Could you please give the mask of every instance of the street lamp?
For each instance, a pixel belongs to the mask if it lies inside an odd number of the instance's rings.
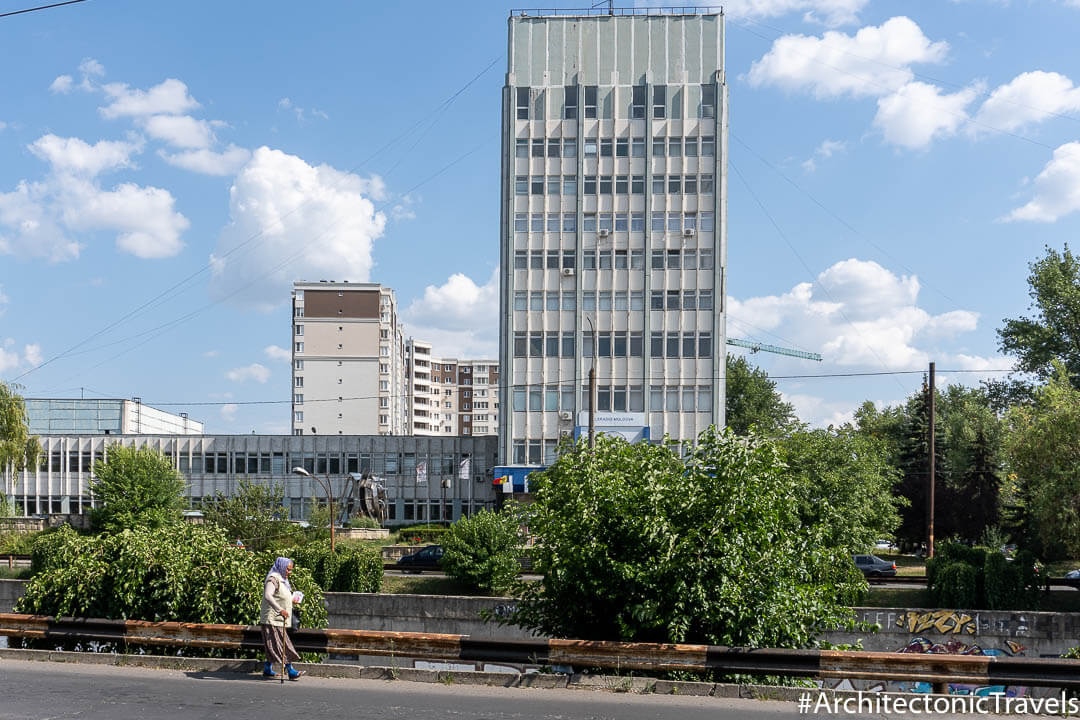
[[[592,345],[591,366],[589,372],[589,395],[588,445],[591,450],[595,447],[595,413],[597,398],[596,373],[597,347],[597,335],[594,323],[590,316],[584,316],[584,319],[588,321],[590,326],[592,337]]]
[[[330,531],[331,551],[335,553],[335,520],[333,496],[330,484],[330,478],[328,472],[325,480],[301,467],[294,467],[291,473],[315,479],[322,486],[326,493],[329,505],[330,523]]]

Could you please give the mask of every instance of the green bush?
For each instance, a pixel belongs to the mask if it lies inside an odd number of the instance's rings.
[[[440,525],[417,525],[397,529],[398,534],[400,541],[405,542],[430,543],[437,543],[441,544],[444,535],[448,532],[448,528]]]
[[[462,518],[447,531],[442,540],[443,553],[442,564],[448,575],[476,591],[486,594],[495,594],[506,590],[516,579],[519,567],[517,550],[522,541],[518,519],[514,512],[499,512],[483,510],[469,517]]]
[[[107,447],[105,459],[95,462],[90,489],[99,504],[90,514],[94,528],[107,532],[121,532],[127,529],[139,527],[157,528],[180,522],[182,510],[185,504],[183,493],[187,483],[183,477],[172,465],[171,461],[158,451],[147,448],[135,448],[116,444]]]
[[[273,553],[256,554],[234,547],[224,532],[215,526],[181,524],[152,530],[137,528],[110,535],[82,536],[67,527],[41,537],[33,548],[34,575],[16,606],[16,612],[47,615],[208,623],[257,624],[265,577],[274,560]],[[289,583],[305,594],[302,617],[303,627],[325,627],[327,618],[321,590],[310,571],[298,561]]]
[[[367,515],[359,514],[351,517],[345,524],[344,526],[359,529],[378,529],[382,527],[378,520]]]
[[[8,554],[25,555],[31,554],[34,543],[43,531],[32,531],[28,532],[14,532],[0,533],[0,554],[6,555]]]
[[[933,603],[940,607],[960,607],[970,609],[1037,609],[1040,599],[1038,591],[1046,582],[1041,564],[1030,551],[1019,551],[1011,562],[998,551],[983,547],[969,547],[959,543],[946,542],[938,546],[935,557],[927,561],[928,594]]]
[[[954,561],[940,566],[935,585],[928,589],[934,605],[941,607],[972,608],[980,606],[980,598],[978,586],[978,573],[974,567],[964,562]]]
[[[331,552],[329,541],[317,541],[290,550],[291,556],[297,564],[310,568],[317,583],[327,591],[338,592],[378,592],[382,582],[383,566],[381,552],[369,546],[338,546],[337,552]]]

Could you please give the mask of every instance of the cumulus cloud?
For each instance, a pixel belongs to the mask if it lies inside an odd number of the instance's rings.
[[[812,156],[802,163],[802,166],[806,172],[814,172],[817,166],[815,162],[819,159],[827,159],[840,152],[846,150],[846,143],[841,141],[835,141],[826,139],[821,144],[814,152]]]
[[[0,315],[2,315],[5,310],[5,307],[9,300],[7,296],[3,292],[3,288],[4,287],[0,286]]]
[[[914,75],[909,65],[921,63],[940,63],[946,58],[949,47],[945,41],[931,42],[916,23],[907,17],[899,16],[888,20],[881,25],[863,27],[852,36],[831,30],[821,36],[787,35],[777,39],[763,57],[752,64],[748,77],[750,84],[755,87],[770,85],[792,91],[806,91],[820,99],[851,97],[874,97],[894,92],[913,80]]]
[[[978,314],[965,310],[956,310],[934,316],[917,305],[919,283],[916,277],[898,276],[874,262],[850,259],[835,264],[820,274],[816,284],[801,283],[782,295],[757,297],[744,300],[729,298],[729,314],[735,323],[743,322],[787,338],[796,346],[818,349],[831,364],[879,370],[907,370],[925,367],[932,354],[942,363],[954,357],[932,343],[976,329]]]
[[[66,94],[70,93],[74,86],[74,81],[72,76],[64,74],[56,77],[49,87],[50,91],[55,94]]]
[[[43,357],[41,351],[41,346],[38,344],[27,344],[24,349],[24,358],[27,365],[34,367],[42,363]]]
[[[1069,78],[1056,72],[1033,71],[1023,73],[992,91],[975,116],[975,121],[985,127],[973,127],[974,132],[988,132],[991,128],[1011,131],[1046,120],[1056,114],[1080,110],[1080,87],[1075,86]]]
[[[434,353],[444,357],[497,358],[498,347],[499,277],[495,269],[485,284],[479,285],[462,273],[452,274],[444,284],[427,286],[422,297],[413,301],[403,314],[408,334],[432,343]]]
[[[292,358],[290,351],[279,346],[275,345],[271,345],[264,348],[264,353],[270,360],[290,363]]]
[[[120,117],[141,117],[157,115],[182,115],[199,107],[199,103],[189,94],[186,84],[176,78],[169,78],[145,91],[131,88],[126,83],[107,83],[101,87],[111,101],[109,105],[99,109],[104,118],[113,119]]]
[[[368,282],[373,265],[373,243],[385,230],[386,216],[375,209],[374,201],[386,197],[384,182],[376,177],[365,178],[324,165],[313,167],[298,157],[261,146],[237,176],[230,190],[230,221],[222,231],[211,259],[210,292],[216,298],[227,298],[235,304],[268,310],[287,300],[293,280],[300,278],[333,278]]]
[[[1035,195],[1027,204],[1015,209],[1002,219],[1006,221],[1020,221],[1053,222],[1080,209],[1080,142],[1071,142],[1060,146],[1054,152],[1052,158],[1034,180]]]
[[[222,419],[230,422],[235,420],[236,415],[238,408],[237,404],[230,403],[222,406],[220,412]]]
[[[30,151],[41,159],[49,163],[55,172],[94,176],[106,170],[131,167],[131,155],[141,152],[141,144],[136,142],[112,141],[102,140],[92,145],[76,137],[63,138],[47,133],[29,146]]]
[[[19,367],[21,359],[18,352],[8,351],[4,347],[0,347],[0,374],[13,370]]]
[[[982,90],[977,87],[966,88],[948,95],[936,86],[916,81],[907,84],[894,93],[878,100],[878,110],[873,122],[876,127],[881,130],[887,142],[911,149],[926,148],[935,138],[953,135],[969,120],[965,109]]]
[[[145,118],[142,126],[151,137],[161,140],[180,148],[207,148],[214,142],[215,138],[210,125],[207,121],[196,119],[187,115],[153,115]]]
[[[177,167],[204,174],[218,176],[225,176],[234,174],[250,160],[251,154],[249,150],[230,144],[227,148],[220,152],[204,148],[171,154],[159,150],[159,155],[168,163]]]
[[[244,382],[250,380],[263,384],[267,382],[271,374],[269,369],[258,363],[252,363],[250,365],[229,370],[226,374],[226,378],[235,382]]]

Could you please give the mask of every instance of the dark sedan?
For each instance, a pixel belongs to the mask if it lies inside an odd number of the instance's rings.
[[[868,578],[885,577],[892,577],[897,575],[897,569],[895,563],[881,559],[873,555],[868,554],[854,555],[854,560],[857,568]]]
[[[443,548],[439,545],[429,545],[416,552],[399,558],[396,564],[398,568],[404,571],[411,571],[432,570],[439,569],[440,562],[443,555]]]

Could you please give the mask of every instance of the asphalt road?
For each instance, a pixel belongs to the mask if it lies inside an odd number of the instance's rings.
[[[0,720],[59,718],[99,719],[196,720],[215,718],[250,718],[254,720],[343,719],[429,720],[437,717],[458,720],[641,720],[659,718],[726,720],[766,720],[801,717],[796,703],[702,697],[620,694],[606,691],[499,688],[392,681],[309,678],[283,684],[250,675],[7,660],[0,660]],[[887,717],[880,714],[847,715],[843,717]],[[806,717],[832,715],[824,710]]]

